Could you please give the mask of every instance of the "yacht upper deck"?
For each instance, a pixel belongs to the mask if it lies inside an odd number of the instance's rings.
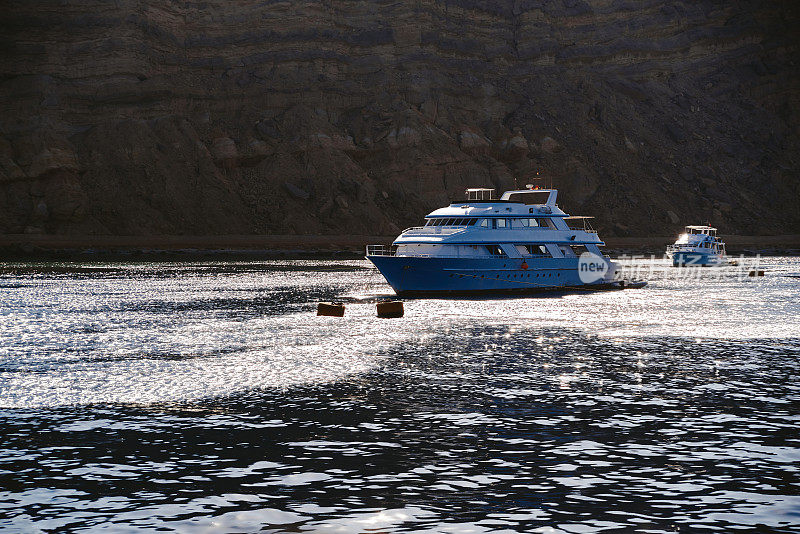
[[[493,189],[481,189],[467,189],[467,200],[452,201],[449,206],[438,209],[430,213],[426,218],[447,217],[494,217],[523,216],[533,214],[540,214],[555,217],[564,217],[568,216],[556,206],[557,190],[553,189],[531,189],[506,191],[500,198],[494,198]]]
[[[705,225],[691,225],[685,227],[685,234],[701,234],[713,236],[716,236],[717,228]]]
[[[696,242],[708,240],[709,241],[719,241],[720,239],[717,235],[717,229],[710,226],[686,226],[683,234],[681,234],[675,244]]]
[[[395,240],[395,244],[406,243],[476,243],[517,241],[534,239],[540,242],[602,244],[596,232],[586,225],[586,218],[569,216],[556,205],[557,189],[531,189],[507,191],[498,199],[494,198],[494,189],[467,189],[467,200],[452,202],[449,206],[435,210],[426,216],[426,226],[408,228]],[[583,220],[583,228],[573,228],[566,222],[573,219]]]

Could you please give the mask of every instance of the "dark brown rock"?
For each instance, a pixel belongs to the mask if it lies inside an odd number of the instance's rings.
[[[459,144],[460,149],[464,152],[471,155],[486,154],[489,152],[491,145],[490,141],[481,133],[472,128],[467,127],[462,128],[458,136]]]
[[[213,140],[210,151],[216,163],[229,168],[235,167],[238,162],[238,151],[235,142],[231,139],[227,137],[220,137]]]
[[[559,152],[563,150],[563,146],[551,137],[547,136],[541,140],[541,147],[544,152],[551,153],[555,153]]]
[[[726,233],[752,233],[754,219],[765,232],[799,233],[800,151],[798,6],[785,2],[618,2],[424,1],[383,4],[360,2],[270,2],[256,4],[230,0],[184,3],[168,0],[72,1],[43,0],[5,5],[0,53],[0,232],[110,233],[114,234],[365,233],[415,225],[427,211],[460,196],[468,186],[514,187],[530,183],[560,187],[565,208],[598,216],[599,230],[629,234],[663,234],[667,211],[690,223],[713,215]]]
[[[18,166],[14,160],[14,154],[11,144],[4,138],[0,137],[0,183],[5,182],[9,182],[24,179],[26,176],[23,170]]]

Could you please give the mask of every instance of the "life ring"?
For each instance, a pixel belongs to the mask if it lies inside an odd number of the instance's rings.
[[[520,266],[522,270],[526,270],[528,269],[528,265],[524,260]]]

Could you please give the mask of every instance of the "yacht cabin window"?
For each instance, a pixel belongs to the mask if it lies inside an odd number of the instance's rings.
[[[496,256],[506,256],[502,249],[499,245],[485,245],[486,248],[491,255]]]
[[[517,222],[524,227],[529,227],[533,228],[537,227],[546,228],[553,228],[553,226],[549,219],[543,218],[522,218],[520,219],[514,219],[516,227]]]
[[[576,256],[580,256],[588,251],[585,245],[570,245],[570,247],[572,251]]]
[[[526,244],[521,246],[527,251],[527,255],[536,256],[551,256],[545,245],[539,244]]]
[[[546,218],[493,218],[489,219],[469,218],[451,218],[437,217],[426,220],[425,226],[479,226],[483,228],[503,229],[510,228],[536,228],[551,229],[555,227],[551,220]]]
[[[479,219],[476,218],[434,218],[426,220],[426,226],[468,226],[475,225]]]

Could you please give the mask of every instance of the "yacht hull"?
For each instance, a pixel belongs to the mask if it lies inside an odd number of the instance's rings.
[[[578,269],[578,258],[513,259],[509,258],[447,258],[404,256],[366,256],[377,267],[397,294],[402,296],[476,294],[521,294],[563,290],[572,288],[595,289],[607,289],[623,287],[614,280],[616,265],[608,260],[609,268],[603,277],[588,283],[582,281]]]
[[[673,266],[677,267],[684,266],[716,266],[724,263],[724,257],[718,254],[698,252],[674,252],[671,254]]]

